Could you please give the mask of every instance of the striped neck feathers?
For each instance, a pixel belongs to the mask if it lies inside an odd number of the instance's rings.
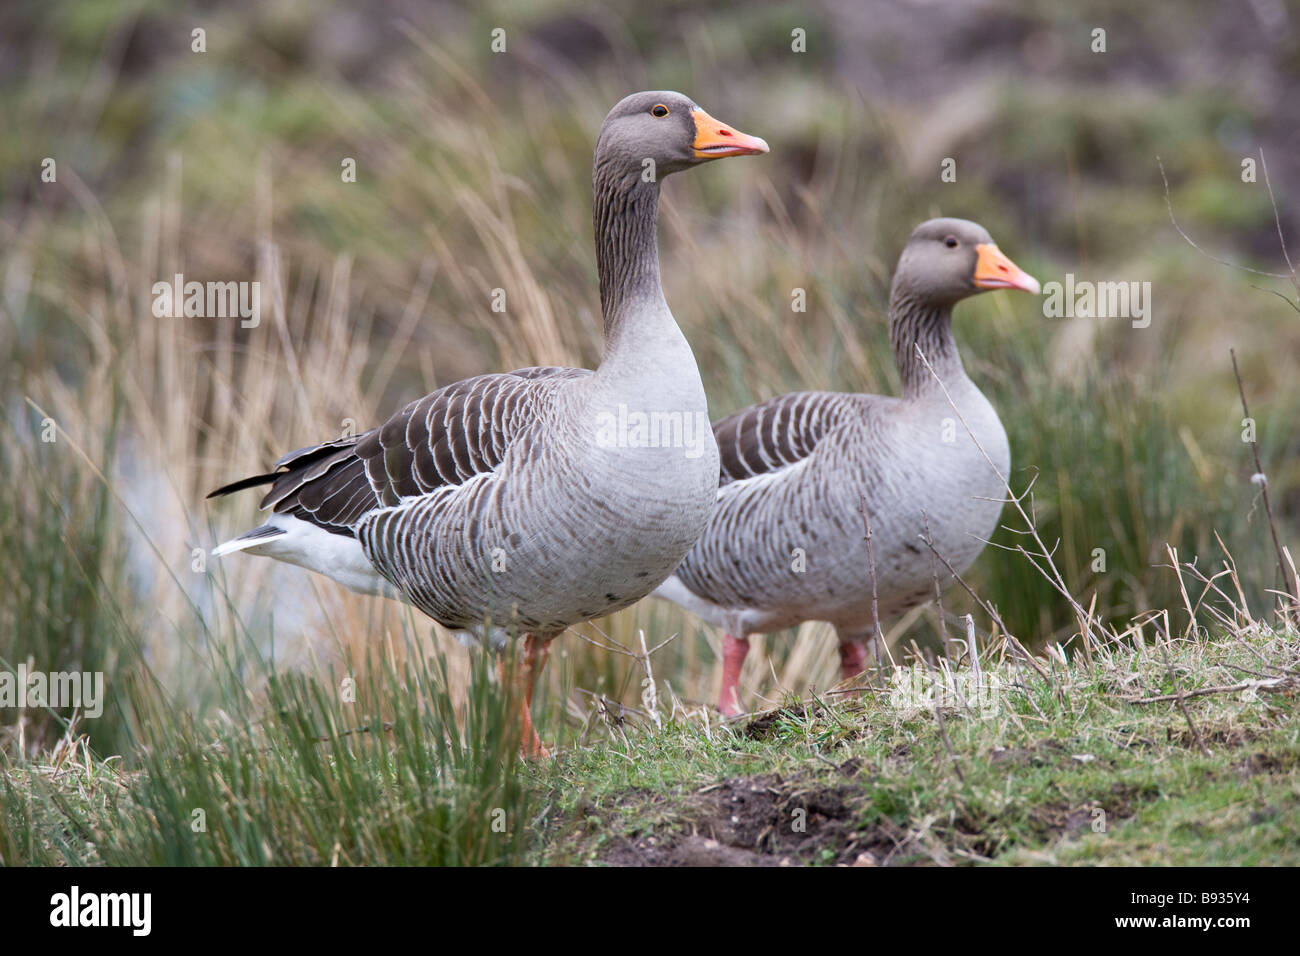
[[[657,306],[663,301],[657,247],[658,181],[644,181],[640,168],[630,169],[614,163],[602,164],[598,158],[593,171],[594,208],[593,213],[598,273],[607,353],[612,349],[629,317]]]
[[[951,329],[952,303],[937,303],[917,293],[896,277],[891,291],[890,308],[890,335],[905,399],[910,399],[941,390],[935,375],[949,388],[966,377]],[[927,360],[933,371],[925,366]]]

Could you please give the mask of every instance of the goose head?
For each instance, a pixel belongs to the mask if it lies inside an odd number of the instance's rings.
[[[596,148],[595,161],[597,168],[620,177],[632,172],[647,181],[719,158],[767,153],[770,149],[764,140],[741,132],[715,119],[682,93],[668,91],[649,91],[628,95],[610,110],[603,124]],[[653,179],[644,175],[650,169]]]
[[[939,306],[950,306],[960,300],[983,291],[998,289],[1015,289],[1037,294],[1041,291],[1040,283],[1017,266],[998,248],[985,228],[971,221],[952,218],[938,218],[923,223],[913,231],[900,258],[894,282],[913,296]]]

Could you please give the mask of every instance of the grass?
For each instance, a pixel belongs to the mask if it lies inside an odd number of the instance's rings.
[[[871,93],[815,45],[837,28],[830,13],[805,18],[815,53],[790,64],[786,7],[744,20],[706,3],[676,11],[677,33],[636,14],[584,33],[584,18],[540,4],[483,7],[463,24],[351,25],[385,52],[355,63],[314,45],[318,16],[284,3],[263,16],[213,7],[208,54],[188,53],[189,17],[147,1],[132,8],[58,4],[48,20],[21,9],[4,35],[15,67],[0,77],[11,135],[0,145],[1,370],[0,469],[0,666],[105,672],[107,713],[88,721],[69,710],[0,711],[0,857],[6,862],[498,863],[636,858],[643,828],[686,833],[760,778],[780,801],[805,786],[828,791],[835,839],[788,848],[801,861],[844,861],[852,834],[876,860],[1136,860],[1158,852],[1227,859],[1290,858],[1275,842],[1295,820],[1289,691],[1230,712],[1217,697],[1187,702],[1217,755],[1199,753],[1174,707],[1125,703],[1084,649],[1076,610],[1021,556],[990,546],[967,580],[1041,661],[1060,643],[1068,658],[990,721],[946,718],[955,761],[925,713],[904,718],[880,699],[825,697],[838,672],[832,634],[820,623],[755,640],[741,683],[754,707],[786,706],[758,737],[708,721],[700,707],[717,693],[720,635],[675,608],[650,601],[560,638],[534,708],[543,734],[563,748],[555,767],[518,767],[509,743],[511,722],[483,659],[409,612],[258,558],[209,559],[212,544],[255,523],[254,496],[210,507],[204,493],[301,445],[372,424],[412,397],[467,374],[539,363],[592,364],[600,358],[587,164],[598,118],[628,89],[676,85],[720,117],[773,141],[772,155],[676,177],[666,186],[660,239],[667,298],[698,355],[714,415],[799,387],[896,392],[884,314],[893,256],[915,222],[940,212],[977,218],[1031,274],[1151,280],[1156,294],[1153,326],[1043,318],[1028,297],[984,295],[961,306],[956,327],[968,368],[999,410],[1011,440],[1017,492],[1033,483],[1033,516],[1069,591],[1138,662],[1144,688],[1160,684],[1149,650],[1160,643],[1190,679],[1259,653],[1284,668],[1292,631],[1237,633],[1275,600],[1272,546],[1253,487],[1228,347],[1239,353],[1284,544],[1296,538],[1300,491],[1294,430],[1300,391],[1280,358],[1300,347],[1300,328],[1289,305],[1193,253],[1169,228],[1153,156],[1163,156],[1181,223],[1228,259],[1277,271],[1272,209],[1239,179],[1240,156],[1266,141],[1289,236],[1300,167],[1272,145],[1285,125],[1244,94],[1133,78],[1123,60],[1063,54],[1061,82],[1016,83],[980,70],[976,50],[933,50],[951,89],[934,111],[918,111],[892,66]],[[194,279],[259,279],[267,306],[261,326],[152,318],[149,286],[179,271]],[[1192,631],[1166,547],[1207,567],[1223,541],[1243,592],[1227,622],[1198,602]],[[1041,10],[983,38],[1064,32],[1121,8],[1099,0],[1072,17]],[[945,621],[930,607],[890,623],[894,647],[938,648]],[[1163,15],[1127,13],[1124,43],[1169,48]],[[997,648],[1005,635],[962,590],[943,595],[948,617],[974,611],[981,644]],[[641,639],[652,647],[663,724],[646,724]],[[1076,832],[1091,799],[1117,819],[1102,841]],[[1169,608],[1177,637],[1136,636],[1129,622]],[[513,56],[468,42],[507,22]],[[941,156],[960,156],[959,182],[937,187],[932,171]],[[1025,530],[1008,509],[995,546],[1023,544]],[[39,183],[32,157],[58,159],[58,183]],[[1223,808],[1232,796],[1257,803],[1260,821]],[[340,181],[341,157],[358,159],[358,182]],[[787,842],[769,834],[758,855],[775,859]],[[495,287],[508,290],[504,316],[487,306]],[[807,290],[808,312],[790,312],[792,289]],[[1151,745],[1116,743],[1131,723]],[[343,700],[342,676],[355,678],[358,703]],[[1266,68],[1289,70],[1282,41]],[[751,854],[758,831],[730,845]]]
[[[187,714],[162,708],[132,713],[138,769],[126,769],[119,758],[97,762],[86,739],[70,730],[49,764],[24,763],[3,773],[4,826],[0,827],[0,860],[11,864],[182,865],[472,865],[521,862],[535,841],[531,822],[537,797],[516,765],[520,738],[481,654],[462,694],[452,697],[445,658],[398,665],[392,654],[355,671],[329,678],[269,673],[264,692],[254,697],[243,690],[252,662],[225,661],[226,699],[235,705],[214,721],[198,725]]]
[[[200,864],[747,864],[959,865],[963,864],[1296,865],[1300,858],[1300,741],[1294,719],[1300,680],[1300,633],[1252,625],[1210,639],[1150,636],[1150,643],[1109,643],[1072,658],[1053,657],[1046,679],[1002,652],[982,662],[979,681],[966,666],[942,676],[920,661],[898,671],[887,688],[788,701],[752,719],[720,726],[706,711],[666,700],[653,717],[609,714],[551,764],[516,764],[507,716],[482,667],[473,675],[462,739],[445,733],[456,722],[442,667],[370,671],[368,706],[346,714],[333,687],[306,677],[274,682],[260,720],[237,713],[206,729],[160,714],[141,770],[98,759],[74,736],[65,739],[49,763],[30,763],[0,775],[0,857],[9,863]]]
[[[702,731],[690,723],[627,738],[612,734],[609,748],[585,750],[558,767],[570,817],[582,835],[581,860],[644,864],[693,863],[771,865],[788,862],[870,865],[941,864],[1295,865],[1300,821],[1300,742],[1295,725],[1297,634],[1254,628],[1216,639],[1178,639],[1093,648],[1091,664],[1079,656],[1054,660],[1047,681],[1007,657],[983,664],[984,685],[1000,689],[976,698],[971,671],[960,668],[935,713],[935,673],[919,663],[896,674],[889,688],[855,699],[833,694],[787,704],[733,728]],[[1247,684],[1263,670],[1268,688],[1208,693],[1179,702],[1149,699]]]

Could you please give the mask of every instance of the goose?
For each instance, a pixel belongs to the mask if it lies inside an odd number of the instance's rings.
[[[996,411],[964,370],[950,326],[954,304],[985,289],[1018,289],[1037,295],[1041,286],[1000,251],[983,227],[964,219],[930,219],[914,229],[901,254],[890,290],[890,337],[902,386],[902,397],[824,392],[792,392],[743,409],[713,424],[722,462],[717,503],[704,532],[675,573],[656,592],[724,631],[723,674],[718,708],[727,716],[741,713],[738,683],[751,634],[793,627],[810,620],[830,622],[837,631],[843,679],[861,672],[876,620],[901,613],[926,601],[935,588],[931,556],[921,542],[927,521],[934,546],[960,575],[976,558],[999,518],[1011,459],[1007,437]],[[878,605],[875,613],[862,507],[869,516]]]
[[[474,377],[437,389],[366,432],[301,448],[282,457],[271,470],[218,488],[208,498],[270,484],[260,508],[272,511],[264,524],[214,548],[216,556],[240,551],[286,561],[330,577],[355,591],[397,597],[465,638],[503,649],[508,635],[524,635],[524,669],[516,677],[524,755],[548,756],[529,717],[532,689],[550,641],[570,626],[635,604],[674,570],[703,530],[716,496],[719,462],[697,363],[662,294],[657,247],[658,203],[661,177],[720,158],[767,153],[767,143],[718,121],[681,93],[662,91],[631,94],[612,108],[601,128],[593,160],[594,228],[605,346],[597,369],[536,367]],[[660,441],[644,423],[656,420],[678,428],[676,441]]]

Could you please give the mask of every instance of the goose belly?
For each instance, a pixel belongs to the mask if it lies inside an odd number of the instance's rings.
[[[914,470],[881,485],[878,501],[868,503],[872,527],[871,554],[862,540],[839,556],[828,551],[822,555],[829,586],[845,596],[839,600],[827,593],[826,602],[840,612],[835,617],[844,622],[870,622],[871,566],[873,562],[881,617],[896,614],[934,598],[936,577],[941,589],[953,579],[944,562],[933,556],[925,538],[958,575],[972,565],[997,527],[1005,491],[983,455],[967,455],[958,450],[955,455],[942,457],[931,464],[917,464]]]
[[[425,528],[416,547],[422,554],[406,559],[403,566],[411,570],[410,580],[396,582],[417,606],[450,627],[473,630],[490,621],[493,626],[547,633],[627,607],[652,591],[676,567],[704,528],[716,497],[718,460],[711,443],[698,457],[685,458],[679,449],[569,447],[563,457],[539,457],[506,462],[498,474],[468,483],[442,501],[425,504],[429,514],[408,520]],[[382,543],[382,532],[371,536]]]

